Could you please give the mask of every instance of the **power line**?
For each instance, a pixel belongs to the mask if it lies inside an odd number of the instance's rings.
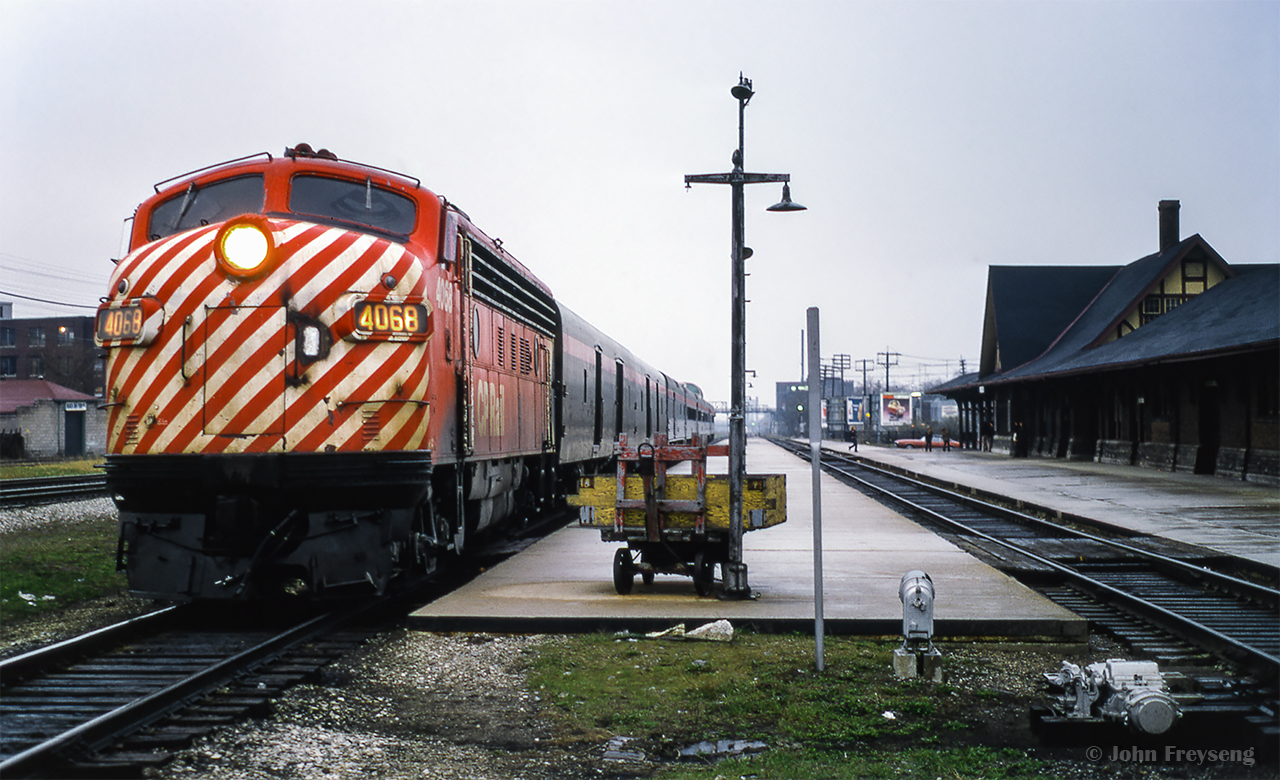
[[[105,276],[80,273],[73,275],[67,275],[34,270],[28,268],[16,267],[0,263],[0,270],[18,273],[66,282],[88,284],[99,286],[104,283]],[[55,270],[67,270],[59,269],[55,267]]]
[[[2,290],[0,290],[0,295],[9,296],[25,300],[54,305],[77,308],[82,308],[96,310],[97,306],[69,303],[49,300],[22,295]]]

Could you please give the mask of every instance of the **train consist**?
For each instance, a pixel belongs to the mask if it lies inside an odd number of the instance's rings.
[[[118,262],[97,316],[97,341],[107,351],[108,483],[120,511],[119,561],[135,594],[161,599],[255,599],[289,588],[320,597],[384,591],[397,576],[430,572],[486,533],[511,525],[558,501],[579,476],[610,468],[621,432],[633,441],[663,434],[675,442],[710,433],[712,412],[698,388],[657,371],[559,303],[545,285],[458,209],[414,178],[345,160],[302,144],[277,157],[264,153],[212,166],[161,183],[134,214],[127,256]]]

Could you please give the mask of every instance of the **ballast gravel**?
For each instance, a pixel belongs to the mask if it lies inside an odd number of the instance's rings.
[[[523,670],[526,660],[547,638],[534,636],[446,635],[400,631],[374,641],[371,646],[328,669],[321,683],[295,686],[274,703],[270,717],[217,731],[179,754],[155,776],[209,780],[327,780],[339,778],[455,778],[459,780],[485,780],[503,778],[594,778],[603,776],[601,747],[593,743],[556,742],[546,719],[539,715],[537,696],[528,689]]]
[[[112,500],[106,496],[91,499],[16,507],[0,507],[0,535],[14,531],[37,527],[54,522],[81,522],[117,516],[117,510]]]

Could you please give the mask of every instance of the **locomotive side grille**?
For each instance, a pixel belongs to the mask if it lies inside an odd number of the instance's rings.
[[[497,330],[497,360],[499,368],[504,367],[505,344],[504,335],[504,328],[499,326]]]
[[[129,414],[126,418],[122,433],[122,437],[127,444],[136,444],[138,437],[138,427],[140,420],[140,415],[136,414]]]
[[[477,242],[472,242],[472,269],[471,280],[475,297],[491,305],[500,311],[548,335],[554,332],[557,319],[555,305],[547,294]]]
[[[532,353],[530,343],[528,339],[520,338],[520,370],[522,374],[529,374],[532,370]]]
[[[376,407],[371,409],[362,410],[361,440],[366,444],[372,443],[377,440],[381,429],[380,412],[380,408]]]

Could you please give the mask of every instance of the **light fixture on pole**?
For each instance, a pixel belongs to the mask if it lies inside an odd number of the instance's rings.
[[[791,200],[789,184],[784,182],[783,192],[781,201],[766,208],[766,211],[775,212],[790,212],[808,210],[806,207]]]
[[[739,101],[738,146],[732,156],[733,170],[728,173],[685,175],[686,190],[693,183],[727,184],[731,186],[732,201],[731,282],[732,286],[731,327],[731,399],[729,415],[730,440],[729,445],[730,529],[726,563],[722,564],[724,597],[742,599],[751,597],[746,566],[742,559],[743,511],[742,501],[745,472],[746,437],[745,432],[745,260],[751,253],[744,243],[744,188],[746,184],[780,182],[784,184],[783,201],[767,209],[771,211],[797,211],[806,208],[790,201],[789,174],[744,173],[744,119],[745,107],[754,94],[751,81],[740,74],[740,82],[731,89],[731,95]]]

